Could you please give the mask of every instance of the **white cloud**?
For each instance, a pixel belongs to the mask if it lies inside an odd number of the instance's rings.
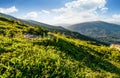
[[[112,15],[113,18],[116,19],[120,19],[120,14],[116,14]]]
[[[51,9],[52,10],[42,10],[38,12],[31,12],[26,15],[26,17],[34,18],[32,19],[35,20],[46,23],[51,24],[71,24],[83,22],[90,21],[94,21],[101,20],[109,22],[116,22],[114,23],[118,22],[116,23],[120,22],[119,20],[120,18],[120,14],[116,14],[111,16],[104,16],[104,12],[105,14],[109,8],[106,7],[107,0],[74,0],[70,2],[67,2],[66,5],[65,3],[63,7]]]
[[[42,10],[41,12],[43,13],[50,14],[50,12],[46,10]]]
[[[26,14],[24,14],[26,15],[22,17],[24,18],[31,19],[35,19],[39,18],[44,15],[46,14],[50,14],[50,12],[46,10],[42,10],[40,11],[33,11]]]
[[[33,11],[34,12],[30,12],[25,15],[24,18],[30,19],[35,18],[38,16],[38,13]]]
[[[120,14],[112,14],[114,15],[106,16],[108,15],[99,17],[100,20],[112,23],[119,24],[120,24],[120,19],[119,21],[120,17]]]
[[[104,7],[106,8],[103,8],[101,9],[102,13],[106,13],[108,9],[109,8]]]
[[[57,9],[53,9],[52,11],[57,13],[58,15],[54,17],[52,22],[53,24],[55,20],[55,23],[72,23],[70,24],[74,23],[77,23],[87,21],[95,20],[99,19],[100,14],[96,11],[98,10],[102,12],[103,13],[104,13],[106,12],[108,8],[106,6],[105,8],[106,2],[106,0],[76,0],[69,2],[64,5],[66,6]]]
[[[113,14],[115,15],[111,15],[113,16],[109,19],[107,19],[111,22],[118,24],[120,24],[120,14]]]
[[[3,13],[9,14],[10,13],[17,12],[19,10],[14,6],[13,6],[9,8],[0,8],[0,12]]]

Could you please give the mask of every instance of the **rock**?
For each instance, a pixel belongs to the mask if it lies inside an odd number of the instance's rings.
[[[115,48],[119,50],[120,52],[120,45],[118,44],[112,44],[111,43],[110,48]]]

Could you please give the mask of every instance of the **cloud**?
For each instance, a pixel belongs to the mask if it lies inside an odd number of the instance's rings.
[[[7,14],[17,12],[19,10],[14,6],[13,6],[9,8],[0,8],[0,12],[3,13]]]
[[[112,14],[114,15],[106,16],[108,15],[104,16],[100,16],[102,17],[99,16],[99,18],[100,20],[111,23],[120,24],[120,19],[119,21],[120,17],[120,14]]]
[[[70,24],[74,23],[77,23],[87,21],[95,20],[99,19],[100,13],[96,11],[100,11],[102,13],[108,12],[107,11],[108,8],[104,5],[106,5],[106,0],[73,0],[75,1],[68,2],[64,5],[65,6],[60,8],[54,9],[51,10],[56,13],[58,14],[53,18],[53,22],[52,22],[53,24],[55,20],[55,23],[72,23]]]
[[[24,16],[23,17],[23,18],[32,19],[36,19],[46,14],[48,14],[46,15],[50,14],[50,12],[46,10],[43,10],[39,11],[32,11],[28,13]]]
[[[32,20],[35,20],[46,23],[51,24],[56,24],[54,25],[61,24],[71,24],[83,22],[90,21],[94,21],[103,20],[108,21],[110,20],[115,21],[116,18],[120,17],[119,15],[114,15],[110,17],[104,16],[104,13],[108,13],[107,12],[109,8],[107,7],[106,6],[107,0],[73,0],[73,1],[65,3],[63,7],[50,9],[51,10],[42,10],[38,12],[35,12],[29,13],[25,16],[36,17]]]
[[[32,11],[25,14],[18,18],[27,19],[29,19],[34,20],[45,23],[52,24],[50,22],[51,18],[55,17],[53,15],[55,14],[52,15],[50,11],[46,10],[41,10],[39,11]]]
[[[41,12],[43,13],[50,14],[50,12],[46,10],[42,10]]]
[[[109,8],[104,7],[106,8],[102,8],[101,11],[102,13],[106,13],[108,9]]]
[[[112,22],[118,24],[120,24],[120,14],[114,14],[111,16],[112,17],[108,19],[108,22]]]
[[[120,14],[116,14],[112,15],[113,18],[116,19],[120,19]]]
[[[38,16],[38,13],[33,11],[34,12],[30,12],[25,15],[24,18],[30,19],[35,18]]]

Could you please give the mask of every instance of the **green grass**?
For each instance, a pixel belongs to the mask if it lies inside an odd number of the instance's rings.
[[[60,34],[48,33],[47,34],[48,31],[43,28],[42,28],[35,26],[34,27],[30,26],[17,22],[11,23],[8,19],[4,20],[0,19],[0,77],[3,78],[119,78],[120,76],[120,53],[117,49],[112,49],[107,46],[102,45],[100,46],[93,44],[93,42],[70,38],[67,38],[67,37]],[[32,39],[30,39],[24,38],[24,33],[27,33],[37,35],[42,35],[44,34],[49,35],[53,35],[53,38],[44,36],[40,38]]]

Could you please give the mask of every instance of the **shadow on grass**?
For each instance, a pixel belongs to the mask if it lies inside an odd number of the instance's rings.
[[[103,58],[99,58],[102,56],[98,54],[100,53],[97,53],[92,49],[88,47],[80,46],[73,45],[75,44],[61,39],[60,38],[57,42],[54,38],[54,40],[47,40],[39,42],[33,42],[34,45],[38,44],[37,45],[52,46],[54,46],[58,49],[56,50],[60,50],[60,51],[65,53],[72,58],[78,61],[83,62],[84,62],[87,67],[91,68],[91,70],[96,71],[100,72],[99,71],[101,70],[99,69],[104,70],[108,72],[114,73],[120,76],[120,69],[118,68],[114,65],[107,61],[102,59]]]

